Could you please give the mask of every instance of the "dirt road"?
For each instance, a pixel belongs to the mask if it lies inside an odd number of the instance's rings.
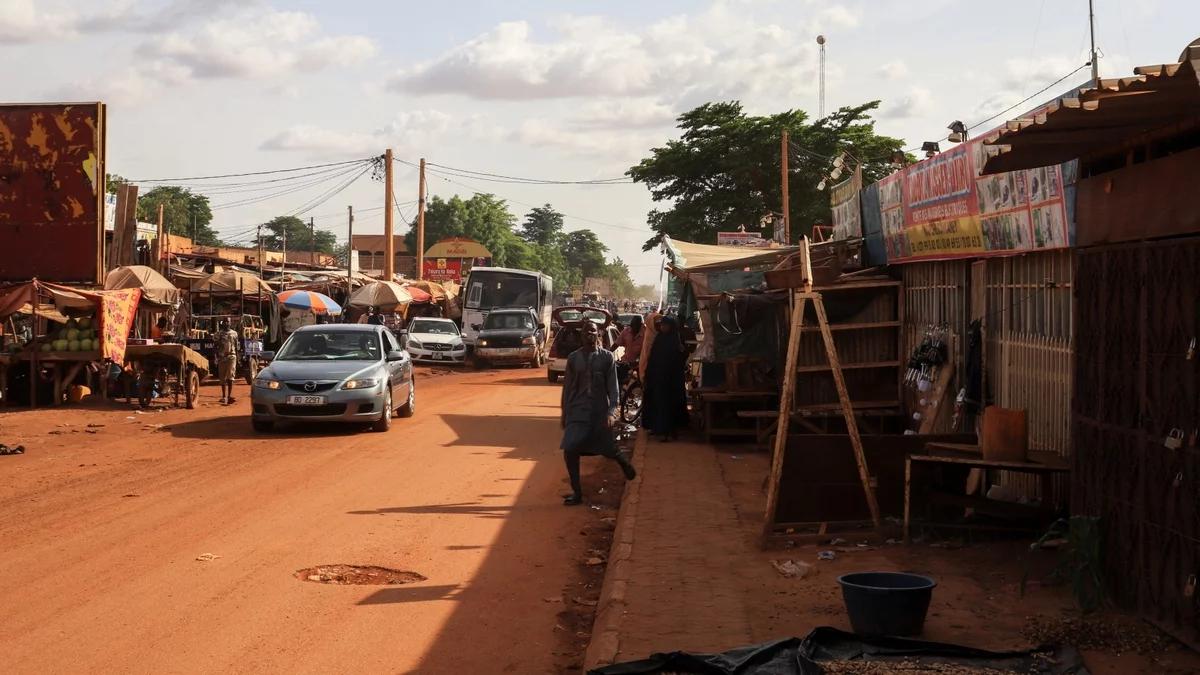
[[[139,414],[120,406],[0,414],[0,442],[25,444],[27,455],[0,457],[0,660],[7,672],[300,672],[559,673],[579,662],[602,567],[584,565],[614,517],[620,473],[592,462],[584,485],[595,508],[564,508],[558,499],[565,486],[558,441],[558,387],[547,384],[543,371],[505,370],[484,373],[424,374],[418,381],[418,413],[413,419],[398,420],[387,435],[333,427],[300,429],[260,437],[250,431],[247,388],[240,385],[234,407],[212,405],[214,389],[205,387],[202,408]],[[339,563],[380,566],[419,573],[426,581],[392,586],[330,585],[297,579],[298,569]]]

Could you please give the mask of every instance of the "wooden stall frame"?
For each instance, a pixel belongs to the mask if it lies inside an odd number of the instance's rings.
[[[878,533],[881,528],[880,513],[860,437],[853,405],[849,397],[821,294],[812,290],[811,258],[808,238],[801,241],[801,261],[805,276],[803,288],[792,292],[792,314],[789,329],[788,345],[778,423],[768,484],[767,504],[763,534],[763,544],[767,543],[773,535],[776,526],[775,513],[778,507],[779,491],[788,436],[787,432],[792,412],[800,340],[802,335],[804,311],[808,302],[813,303],[839,400],[874,529]]]

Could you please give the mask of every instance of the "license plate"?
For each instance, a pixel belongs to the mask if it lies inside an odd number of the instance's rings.
[[[292,395],[293,396],[288,396],[286,402],[292,405],[324,405],[327,399],[323,396]]]
[[[443,356],[440,352],[436,352],[432,354],[432,358],[435,360],[440,360],[444,357]]]

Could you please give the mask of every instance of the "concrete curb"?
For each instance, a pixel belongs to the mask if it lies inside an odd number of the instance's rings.
[[[627,484],[622,498],[607,567],[598,602],[590,640],[585,654],[584,665],[585,671],[615,662],[619,649],[619,631],[626,607],[626,597],[631,570],[631,564],[641,487],[644,472],[646,445],[646,434],[644,430],[639,430],[631,460],[637,470],[638,476]]]

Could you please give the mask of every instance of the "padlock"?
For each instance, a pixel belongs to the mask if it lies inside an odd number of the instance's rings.
[[[1183,447],[1184,435],[1182,429],[1174,428],[1168,434],[1164,442],[1164,446],[1169,449],[1179,449]]]
[[[1194,573],[1187,578],[1184,587],[1183,592],[1184,598],[1192,598],[1195,593],[1197,582],[1197,576]]]
[[[1196,343],[1197,341],[1195,337],[1193,337],[1190,342],[1186,355],[1186,360],[1191,360],[1195,357]]]

